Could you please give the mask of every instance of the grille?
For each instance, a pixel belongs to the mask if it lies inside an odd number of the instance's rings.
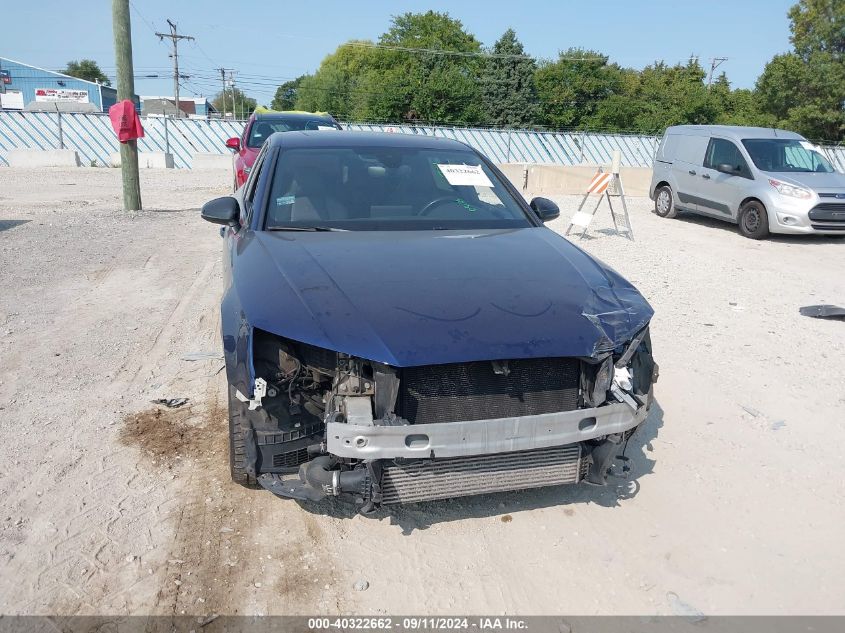
[[[515,359],[508,362],[509,376],[495,374],[492,363],[488,361],[406,368],[402,370],[398,403],[398,414],[413,424],[478,420],[521,416],[573,410],[577,408],[580,367],[578,359],[570,358]]]
[[[258,467],[260,472],[274,472],[296,470],[299,465],[308,461],[308,446],[320,442],[323,424],[302,424],[300,428],[294,430],[273,432],[261,431],[255,431],[255,438],[258,451]]]
[[[525,489],[556,485],[576,483],[582,478],[587,462],[581,459],[580,443],[565,446],[529,451],[480,456],[434,460],[415,460],[403,465],[391,465],[383,469],[382,484],[383,504],[405,503]]]
[[[823,230],[845,231],[845,221],[829,223],[822,223],[812,222],[811,224],[812,228]]]
[[[279,468],[293,468],[308,461],[308,455],[307,448],[303,447],[303,448],[282,453],[277,453],[272,456],[272,462],[274,467]]]
[[[808,216],[814,222],[819,221],[826,222],[845,223],[845,203],[841,204],[833,203],[823,203],[817,205],[809,211]]]

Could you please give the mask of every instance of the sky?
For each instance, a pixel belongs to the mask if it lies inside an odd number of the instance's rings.
[[[514,29],[530,55],[550,59],[569,47],[582,47],[602,52],[621,65],[638,69],[659,59],[671,64],[697,56],[706,69],[714,57],[728,57],[717,72],[724,70],[733,87],[751,88],[771,56],[790,50],[787,10],[796,0],[671,0],[465,0],[448,2],[431,0],[347,0],[246,2],[211,0],[130,0],[137,95],[172,95],[173,87],[169,40],[160,42],[154,31],[167,31],[167,18],[176,23],[180,32],[197,38],[179,43],[180,73],[191,76],[182,81],[181,96],[212,96],[221,90],[219,67],[234,69],[236,84],[262,104],[269,105],[278,84],[314,70],[341,43],[351,39],[375,39],[389,27],[391,16],[405,12],[446,11],[488,47],[509,27]],[[110,0],[43,0],[3,3],[0,56],[58,71],[71,59],[93,58],[112,79],[115,71]]]

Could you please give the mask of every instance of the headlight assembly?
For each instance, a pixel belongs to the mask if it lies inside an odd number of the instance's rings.
[[[787,196],[802,199],[809,199],[812,195],[810,191],[775,179],[769,179],[769,184],[781,194]]]

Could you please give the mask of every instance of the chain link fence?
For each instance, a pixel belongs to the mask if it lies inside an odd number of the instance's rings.
[[[608,164],[615,150],[620,150],[623,166],[651,167],[660,137],[645,135],[563,131],[514,130],[445,126],[360,123],[344,123],[346,129],[447,137],[466,143],[498,163],[521,163],[561,165]],[[12,149],[75,149],[84,165],[108,166],[110,154],[119,151],[119,145],[107,114],[90,114],[0,111],[0,165],[9,165],[5,154]],[[142,117],[145,135],[138,143],[140,152],[164,152],[172,154],[176,168],[190,168],[197,153],[226,154],[225,139],[242,134],[244,121],[158,117]],[[822,149],[838,171],[845,172],[845,145],[821,145]]]

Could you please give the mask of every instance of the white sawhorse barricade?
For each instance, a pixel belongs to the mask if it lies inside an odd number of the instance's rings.
[[[568,237],[574,226],[582,229],[581,238],[585,236],[589,226],[602,200],[607,200],[615,230],[617,235],[624,233],[630,240],[634,240],[633,231],[628,211],[621,179],[619,175],[619,166],[621,157],[618,151],[614,153],[611,172],[604,172],[601,166],[589,185],[585,194],[565,233]],[[592,211],[582,211],[586,202],[591,195],[597,195],[598,199]],[[618,198],[621,202],[622,213],[618,214],[613,206],[612,197]]]

